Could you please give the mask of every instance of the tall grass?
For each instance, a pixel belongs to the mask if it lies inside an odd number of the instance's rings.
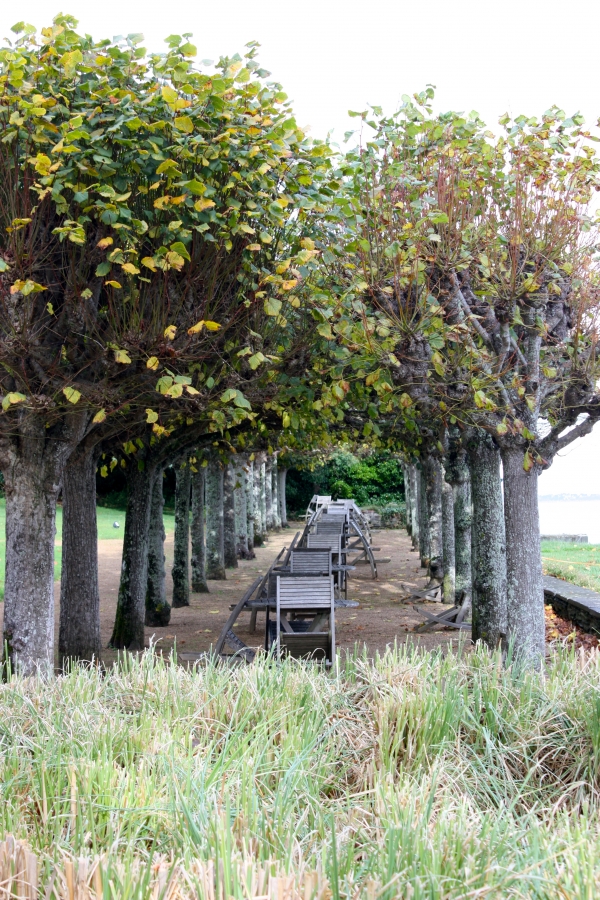
[[[52,682],[12,679],[0,691],[0,873],[34,867],[42,896],[128,898],[190,897],[207,898],[398,898],[560,897],[590,899],[600,894],[600,656],[557,653],[544,677],[504,668],[496,658],[479,651],[464,657],[421,653],[409,646],[391,651],[371,662],[359,655],[348,657],[333,675],[292,660],[276,666],[263,659],[249,667],[210,666],[186,670],[150,652],[126,660],[109,672],[78,668]],[[17,896],[18,879],[0,886],[0,896]]]

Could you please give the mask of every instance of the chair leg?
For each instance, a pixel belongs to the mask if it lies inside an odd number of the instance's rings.
[[[257,609],[253,609],[251,613],[250,625],[249,630],[251,633],[255,633],[256,629],[257,614],[258,610]]]

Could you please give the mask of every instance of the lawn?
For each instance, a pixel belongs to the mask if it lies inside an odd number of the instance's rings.
[[[101,507],[97,507],[98,535],[99,540],[122,538],[125,519],[124,511]],[[5,499],[0,497],[0,599],[4,594],[5,539]],[[57,529],[55,551],[55,578],[60,580],[61,570],[62,507],[58,506],[57,511]],[[164,522],[167,533],[172,533],[174,529],[174,516],[170,514],[164,514]],[[118,529],[113,526],[116,521],[120,524]]]
[[[554,541],[543,541],[542,546],[542,558],[544,573],[560,578],[575,584],[595,590],[600,592],[600,544],[578,544]]]
[[[0,877],[6,885],[10,860],[18,856],[39,874],[39,897],[207,900],[289,900],[514,898],[590,900],[600,891],[600,656],[557,651],[543,676],[522,674],[478,649],[460,659],[451,653],[423,653],[409,647],[389,652],[374,661],[350,655],[333,675],[291,659],[277,667],[264,660],[235,668],[211,665],[187,670],[148,652],[108,671],[80,668],[52,681],[14,679],[0,687],[0,838],[13,834],[27,851],[20,855],[10,842],[0,847]],[[34,896],[22,889],[9,896]]]

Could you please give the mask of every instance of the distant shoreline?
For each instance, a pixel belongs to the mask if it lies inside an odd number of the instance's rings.
[[[600,501],[600,494],[595,494],[591,495],[587,494],[577,494],[564,493],[560,494],[538,496],[539,502],[556,501]]]

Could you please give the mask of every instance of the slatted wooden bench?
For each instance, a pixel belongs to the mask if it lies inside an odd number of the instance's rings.
[[[303,576],[289,578],[277,576],[277,586],[275,636],[275,649],[278,657],[287,654],[297,658],[309,658],[324,661],[331,666],[335,657],[335,639],[334,586],[333,575],[319,577]],[[313,612],[317,614],[307,626],[305,622],[288,620],[284,614],[300,613],[306,615]],[[327,632],[321,629],[326,619],[330,622]],[[271,631],[267,626],[267,641]]]

